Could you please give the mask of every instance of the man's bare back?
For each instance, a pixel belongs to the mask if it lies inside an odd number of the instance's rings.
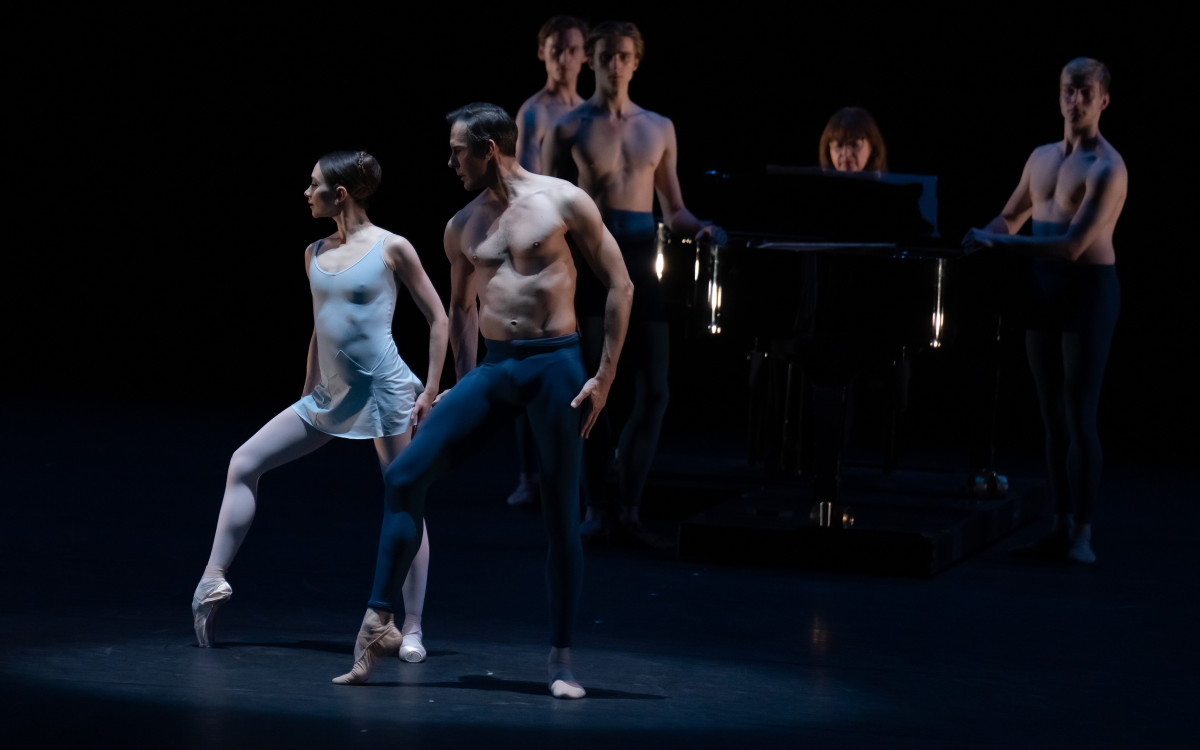
[[[482,193],[455,215],[447,229],[447,251],[461,253],[461,259],[470,265],[473,284],[480,303],[479,330],[485,338],[497,340],[531,339],[564,335],[576,330],[573,302],[576,277],[564,215],[571,211],[570,203],[576,188],[561,180],[529,173],[520,195],[511,196],[506,203],[489,192]]]

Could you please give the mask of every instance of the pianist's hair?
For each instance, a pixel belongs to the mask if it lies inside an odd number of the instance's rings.
[[[517,127],[514,120],[503,108],[491,103],[475,102],[461,107],[447,114],[446,120],[452,127],[455,122],[462,122],[467,130],[472,154],[477,157],[482,156],[486,151],[486,143],[490,140],[495,142],[501,155],[515,156],[517,137]]]
[[[887,172],[886,148],[883,138],[872,116],[865,109],[858,107],[846,107],[837,111],[829,120],[821,136],[819,146],[819,165],[825,169],[833,169],[829,148],[832,141],[840,142],[862,138],[869,143],[871,154],[863,171]]]
[[[636,59],[640,61],[643,57],[645,47],[643,38],[637,26],[633,22],[613,21],[605,21],[593,28],[586,38],[585,43],[585,55],[590,59],[593,55],[597,41],[624,37],[630,37],[634,43]]]
[[[381,181],[382,173],[380,165],[372,155],[364,151],[353,151],[347,150],[327,153],[319,159],[318,163],[325,181],[332,188],[341,185],[365,210],[368,206],[369,200],[376,191]]]
[[[1109,93],[1111,79],[1109,71],[1105,64],[1095,59],[1084,57],[1078,57],[1068,62],[1062,69],[1062,74],[1083,74],[1087,80],[1097,82],[1104,93]]]
[[[549,38],[571,29],[578,29],[586,40],[589,31],[588,24],[585,20],[570,15],[557,15],[547,20],[540,29],[538,35],[538,46],[540,50]]]

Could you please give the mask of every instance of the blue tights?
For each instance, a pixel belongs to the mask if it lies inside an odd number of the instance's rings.
[[[582,456],[581,420],[586,404],[576,409],[569,404],[586,382],[577,334],[560,337],[520,341],[486,341],[486,359],[445,394],[416,433],[409,447],[385,469],[385,507],[370,607],[391,612],[401,601],[401,588],[421,541],[427,491],[435,480],[483,446],[499,430],[510,429],[520,413],[527,413],[535,435],[541,472],[543,517],[549,540],[546,576],[551,612],[552,646],[568,648],[582,584],[583,558],[579,530],[579,481]]]

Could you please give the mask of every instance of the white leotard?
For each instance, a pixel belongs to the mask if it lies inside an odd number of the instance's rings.
[[[392,336],[392,322],[397,294],[395,276],[384,262],[383,249],[386,233],[364,256],[351,266],[337,273],[324,271],[318,262],[323,241],[313,250],[309,269],[321,380],[311,393],[292,406],[306,422],[325,433],[345,438],[370,438],[400,434],[407,430],[412,406],[424,387],[399,355]]]

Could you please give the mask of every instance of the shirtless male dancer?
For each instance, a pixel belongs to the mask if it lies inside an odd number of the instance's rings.
[[[584,41],[587,30],[587,23],[573,16],[559,15],[551,18],[544,23],[538,33],[538,59],[545,63],[546,84],[520,106],[516,118],[518,133],[516,155],[521,167],[542,175],[541,157],[542,143],[546,134],[560,117],[584,101],[577,91],[577,82],[584,60]],[[520,468],[517,487],[507,498],[508,505],[533,507],[538,501],[540,490],[533,439],[527,418],[523,416],[517,420],[516,443]]]
[[[629,98],[629,86],[643,56],[645,42],[634,23],[607,21],[595,27],[586,38],[585,52],[596,79],[595,94],[560,120],[543,143],[543,164],[550,174],[576,177],[579,186],[592,197],[619,244],[636,291],[622,377],[632,379],[633,400],[616,446],[620,512],[616,532],[660,546],[641,526],[639,509],[642,492],[655,454],[668,401],[669,330],[666,303],[656,275],[656,223],[652,212],[656,194],[665,224],[673,233],[703,241],[725,242],[723,230],[697,218],[685,207],[676,171],[677,147],[674,124],[666,117],[638,106]],[[597,330],[602,298],[594,287],[581,280],[580,303],[583,342],[590,364],[598,351]],[[602,499],[591,493],[583,532],[588,537],[602,531]],[[612,456],[612,440],[593,447],[607,450],[607,455],[589,460],[591,472],[602,472]]]
[[[579,528],[579,483],[583,443],[605,405],[625,336],[633,290],[618,247],[588,195],[566,181],[528,172],[515,159],[517,125],[501,107],[475,102],[450,113],[450,165],[468,190],[483,190],[447,223],[443,242],[451,265],[450,334],[459,383],[442,394],[406,452],[385,471],[385,509],[373,590],[367,606],[382,619],[400,603],[401,587],[421,542],[426,491],[436,478],[471,454],[523,412],[531,419],[542,469],[543,516],[549,539],[547,580],[553,631],[547,672],[550,691],[557,698],[581,698],[586,694],[571,672],[571,636],[581,588],[583,560]],[[576,272],[572,250],[585,260],[606,290],[601,360],[593,378],[587,379],[580,351],[574,303]],[[333,680],[342,684],[362,684],[386,651],[383,632],[365,619],[358,636],[363,649],[351,672]],[[486,358],[476,367],[478,335],[485,340]]]
[[[584,44],[588,26],[583,20],[570,16],[555,16],[545,22],[538,33],[538,59],[544,62],[546,73],[546,84],[522,104],[517,113],[518,138],[516,152],[519,163],[527,170],[541,174],[546,173],[542,166],[542,143],[558,119],[585,101],[577,92],[577,82],[585,59]]]
[[[1093,504],[1099,493],[1103,456],[1096,426],[1101,385],[1120,305],[1120,290],[1115,268],[1113,233],[1127,194],[1127,170],[1122,157],[1099,132],[1100,115],[1110,102],[1108,69],[1099,61],[1079,57],[1067,63],[1060,73],[1059,101],[1064,123],[1064,139],[1036,148],[1026,162],[1019,184],[1000,214],[982,229],[970,228],[962,243],[967,253],[989,246],[1033,256],[1032,310],[1026,338],[1027,353],[1037,389],[1044,426],[1048,472],[1056,510],[1051,533],[1028,548],[1030,552],[1087,563],[1096,560],[1091,548]],[[1017,235],[1017,231],[1032,217],[1032,235]]]

